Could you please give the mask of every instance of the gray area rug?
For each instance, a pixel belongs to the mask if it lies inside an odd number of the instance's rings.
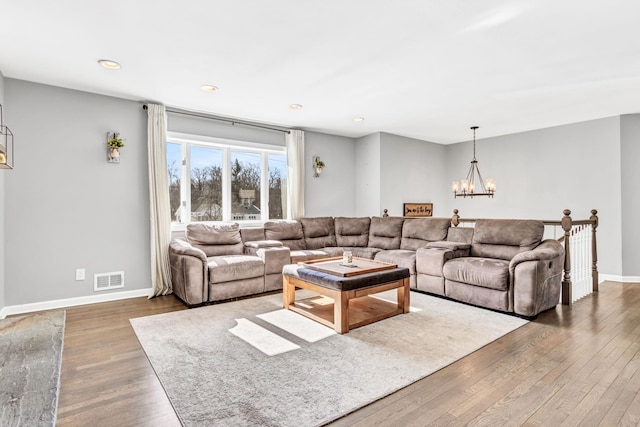
[[[65,320],[65,311],[54,311],[6,318],[0,321],[0,404],[2,408],[0,426],[54,426],[56,420]]]
[[[300,315],[282,309],[282,295],[274,295],[134,319],[131,323],[176,412],[185,426],[307,426],[322,425],[396,391],[446,366],[525,324],[525,320],[413,292],[411,296],[412,312],[368,325],[341,335]],[[395,292],[378,295],[395,302]]]

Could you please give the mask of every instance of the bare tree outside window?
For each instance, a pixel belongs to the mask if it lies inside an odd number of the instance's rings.
[[[169,187],[170,210],[172,221],[179,222],[181,221],[181,193],[180,195],[181,187],[181,148],[179,144],[171,143],[167,143],[167,160]]]
[[[222,154],[220,149],[204,147],[192,147],[191,150],[191,221],[217,221],[222,220]]]
[[[261,172],[261,153],[252,153],[233,151],[231,153],[231,180],[232,220],[259,220],[261,217],[261,194],[260,190]]]
[[[284,219],[286,214],[286,177],[287,173],[286,162],[286,156],[279,154],[270,154],[268,158],[269,174],[269,219]]]

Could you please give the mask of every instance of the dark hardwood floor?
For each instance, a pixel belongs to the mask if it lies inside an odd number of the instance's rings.
[[[533,426],[580,425],[591,426],[640,425],[640,285],[606,282],[600,286],[600,293],[584,298],[571,306],[560,306],[541,315],[534,321],[432,375],[334,422],[332,426],[522,425]],[[172,426],[180,424],[129,323],[129,318],[186,309],[174,296],[149,299],[141,298],[69,308],[67,314],[58,416],[58,426]]]

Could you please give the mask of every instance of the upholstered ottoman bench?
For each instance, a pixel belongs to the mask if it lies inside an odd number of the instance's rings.
[[[385,263],[359,258],[353,258],[357,268],[341,267],[339,259],[318,260],[311,263],[290,264],[283,267],[283,308],[294,311],[332,328],[340,334],[347,332],[351,329],[375,322],[395,315],[409,312],[410,304],[409,269],[387,264],[384,269],[380,269]],[[397,304],[383,299],[368,297],[373,294],[397,288]],[[296,301],[295,288],[306,289],[320,295]],[[332,298],[333,302],[327,300]]]

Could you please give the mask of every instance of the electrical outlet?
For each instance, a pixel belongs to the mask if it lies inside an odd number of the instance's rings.
[[[76,272],[76,281],[80,281],[85,280],[85,269],[81,268],[83,269],[77,269]]]

